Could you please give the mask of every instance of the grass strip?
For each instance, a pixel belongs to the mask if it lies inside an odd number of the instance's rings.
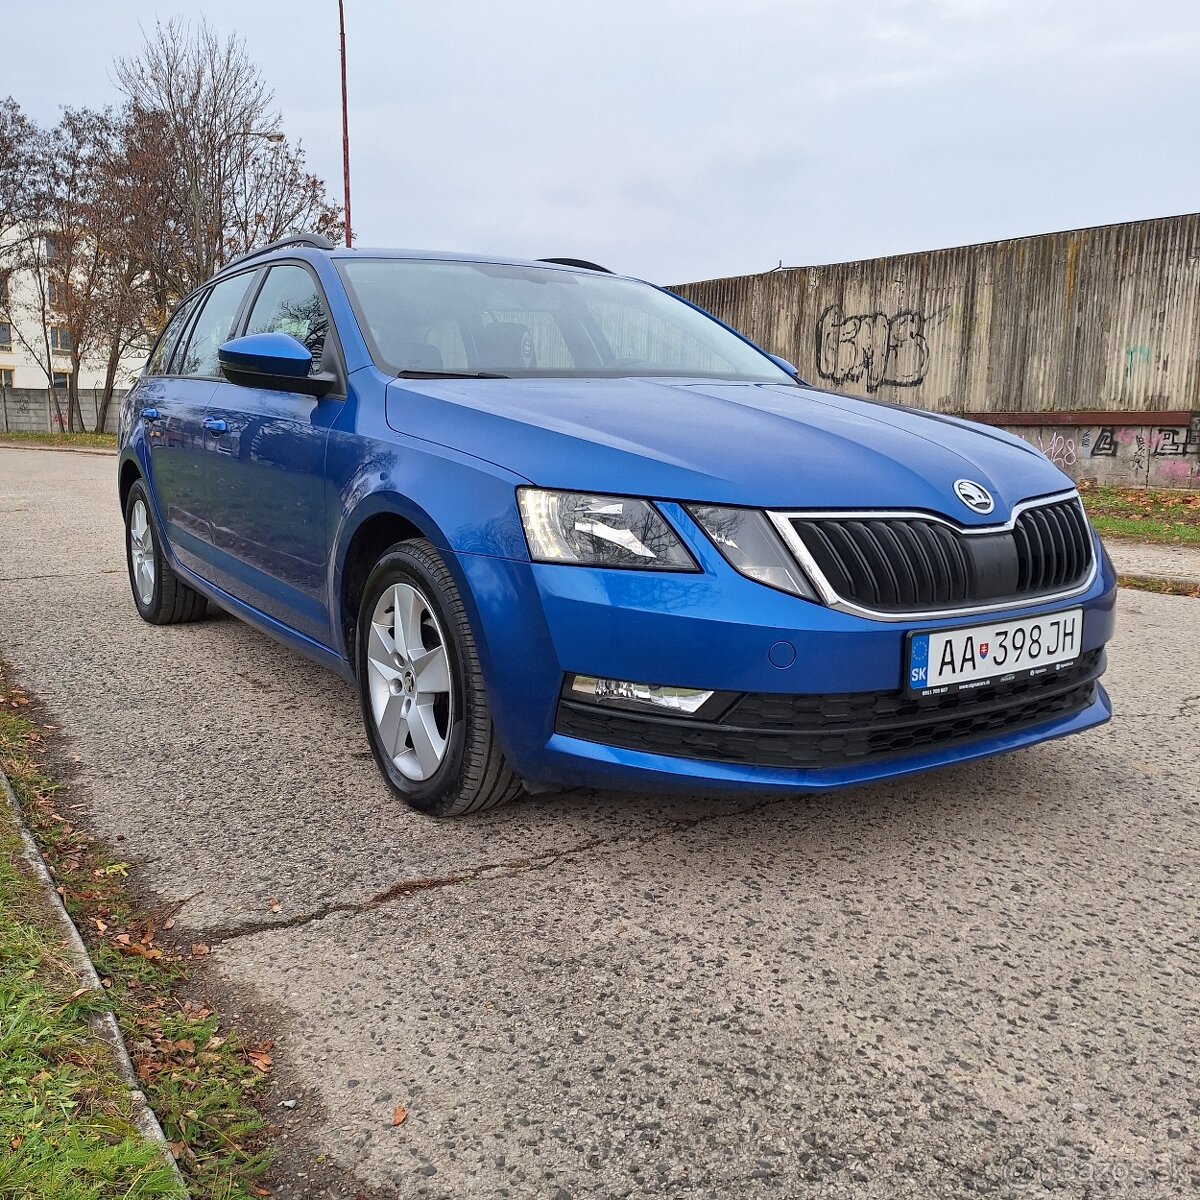
[[[6,802],[0,801],[0,1195],[13,1200],[95,1200],[104,1196],[180,1200],[184,1196],[157,1145],[145,1141],[132,1123],[130,1096],[114,1066],[110,1047],[93,1035],[87,1018],[105,998],[81,989],[41,884],[29,871],[23,857],[21,840]]]
[[[0,432],[0,442],[21,443],[49,446],[76,447],[104,449],[116,449],[116,438],[114,434],[81,432],[68,433],[48,432]]]
[[[7,775],[71,917],[84,936],[120,1026],[142,1088],[167,1137],[194,1200],[247,1200],[271,1195],[261,1182],[269,1167],[269,1125],[260,1111],[271,1066],[270,1043],[252,1044],[215,1011],[183,996],[196,965],[209,953],[206,946],[175,949],[163,939],[174,922],[167,915],[160,924],[140,908],[128,885],[129,864],[114,860],[56,805],[56,786],[44,766],[47,726],[35,720],[34,709],[0,660],[0,769]],[[157,1149],[140,1142],[122,1148],[121,1121],[128,1118],[100,1069],[101,1046],[90,1052],[83,1033],[78,1042],[55,1040],[52,1026],[40,1037],[39,1026],[55,1008],[85,1031],[89,997],[65,998],[52,985],[57,951],[31,933],[12,933],[13,955],[8,955],[9,929],[32,928],[0,891],[0,1018],[0,1196],[32,1200],[106,1200],[117,1197],[140,1200],[177,1195],[148,1168],[144,1180],[101,1174],[132,1170],[135,1162],[163,1164]],[[49,1069],[19,1057],[19,1045],[56,1054],[62,1065]],[[53,1092],[43,1105],[33,1104],[31,1087],[51,1088],[59,1078],[69,1081],[70,1092]],[[81,1174],[88,1153],[94,1178]],[[115,1123],[110,1132],[99,1118],[107,1113]],[[39,1180],[34,1170],[61,1172]],[[16,1174],[20,1162],[29,1178]],[[44,1136],[35,1126],[46,1120]]]
[[[1126,538],[1167,545],[1200,545],[1200,491],[1180,489],[1154,489],[1093,484],[1083,480],[1078,486],[1089,516],[1101,536]]]

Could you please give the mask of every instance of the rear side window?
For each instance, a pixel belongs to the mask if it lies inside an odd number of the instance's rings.
[[[148,362],[146,374],[151,375],[160,375],[164,374],[174,346],[195,309],[198,301],[198,297],[192,297],[179,307],[169,321]]]
[[[329,316],[316,284],[309,272],[300,266],[285,264],[271,268],[252,308],[246,332],[252,334],[279,332],[289,334],[304,344],[312,356],[312,373],[320,372],[329,326]]]
[[[173,373],[181,376],[219,377],[218,349],[229,338],[230,332],[243,300],[253,273],[247,272],[219,282],[209,290],[184,352],[176,361]]]

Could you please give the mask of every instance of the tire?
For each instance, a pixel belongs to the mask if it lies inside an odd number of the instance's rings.
[[[456,817],[491,809],[510,801],[523,790],[519,779],[508,765],[496,739],[472,633],[457,587],[440,555],[428,540],[416,539],[391,546],[367,578],[358,619],[355,656],[360,704],[368,738],[379,769],[394,792],[416,810],[438,817]],[[400,636],[395,633],[399,612]]]
[[[161,535],[155,523],[152,508],[143,482],[139,480],[132,485],[126,501],[125,512],[126,535],[125,540],[128,573],[134,602],[141,617],[149,623],[159,625],[176,624],[198,620],[206,613],[207,599],[184,583],[173,570],[163,553]]]

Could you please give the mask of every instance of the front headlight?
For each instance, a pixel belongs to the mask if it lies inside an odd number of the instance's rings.
[[[533,560],[591,566],[680,571],[698,570],[683,544],[658,511],[646,500],[522,487],[517,491],[521,517]]]
[[[696,505],[688,505],[687,510],[733,568],[745,576],[772,587],[818,603],[818,596],[778,537],[764,513],[751,509]]]

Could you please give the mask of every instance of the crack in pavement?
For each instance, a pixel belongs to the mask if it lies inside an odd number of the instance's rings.
[[[187,936],[212,947],[248,936],[300,928],[340,914],[358,915],[372,911],[413,893],[451,887],[480,880],[501,879],[547,869],[573,857],[590,851],[627,844],[631,848],[641,848],[667,836],[688,831],[705,823],[734,817],[745,818],[781,804],[795,801],[794,795],[767,799],[733,811],[677,820],[636,835],[624,834],[593,839],[562,850],[549,851],[481,865],[450,875],[403,880],[365,900],[336,902],[297,916],[280,920],[265,920],[238,925],[201,927],[188,931]]]
[[[1200,694],[1183,698],[1175,708],[1174,712],[1151,712],[1131,713],[1120,711],[1115,714],[1122,720],[1149,719],[1171,721],[1200,715],[1200,708],[1195,709],[1191,706],[1200,706]]]

